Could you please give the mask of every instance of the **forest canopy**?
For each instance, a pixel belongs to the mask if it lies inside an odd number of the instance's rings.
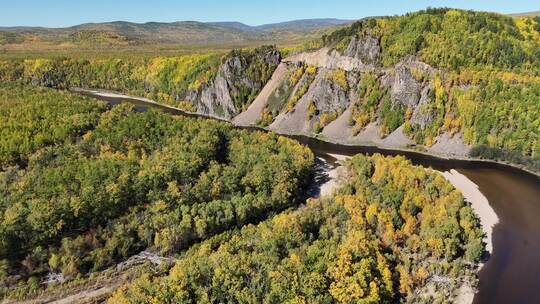
[[[97,124],[99,116],[105,109],[105,102],[91,102],[86,98],[52,90],[40,89],[29,89],[19,85],[7,84],[0,84],[0,133],[0,168],[20,162],[25,162],[31,154],[44,146],[72,141]]]
[[[4,60],[0,61],[0,80],[60,89],[67,89],[73,87],[99,88],[120,91],[136,95],[148,97],[169,105],[181,106],[180,100],[176,100],[176,95],[183,95],[190,89],[196,89],[212,80],[215,76],[221,60],[220,55],[211,53],[163,57],[159,56],[149,57],[135,56],[128,58],[115,58],[91,59],[64,57]]]
[[[362,76],[358,84],[358,92],[363,100],[352,107],[351,123],[355,134],[369,123],[380,120],[383,136],[403,125],[405,133],[416,143],[428,147],[434,144],[437,137],[445,132],[453,135],[461,133],[464,142],[473,147],[470,156],[509,161],[540,173],[540,59],[540,18],[519,17],[515,18],[498,14],[442,8],[425,10],[400,16],[367,18],[322,37],[323,44],[343,52],[354,38],[374,37],[380,46],[381,55],[377,63],[383,68],[393,67],[412,58],[428,64],[436,70],[433,76],[414,68],[410,69],[411,77],[423,87],[427,87],[427,103],[418,107],[424,118],[421,125],[410,121],[411,115],[416,109],[403,107],[399,104],[390,106],[387,89],[381,87],[381,78],[371,73]]]
[[[308,200],[306,206],[297,210],[285,212],[257,225],[248,225],[240,229],[220,234],[189,249],[165,277],[145,275],[126,287],[120,289],[108,300],[108,304],[125,303],[387,303],[392,302],[429,303],[445,301],[452,291],[466,280],[474,280],[474,263],[478,261],[483,250],[482,235],[479,223],[470,206],[463,201],[463,197],[438,173],[414,166],[402,157],[365,156],[358,155],[346,163],[348,173],[345,183],[334,196]]]
[[[323,43],[327,45],[333,45],[339,48],[347,45],[349,40],[354,36],[368,35],[377,37],[380,41],[382,49],[382,63],[386,66],[394,64],[408,55],[416,55],[423,61],[437,67],[455,70],[466,68],[474,68],[503,69],[530,72],[540,75],[540,33],[538,25],[538,18],[515,18],[494,13],[481,12],[442,8],[433,8],[400,16],[386,17],[377,17],[362,19],[351,26],[336,31],[328,35],[323,36]]]
[[[208,120],[177,117],[153,111],[139,113],[128,105],[119,105],[105,112],[103,105],[76,95],[26,87],[16,87],[4,104],[13,113],[30,109],[38,113],[47,105],[55,109],[65,107],[64,113],[83,108],[94,115],[83,134],[67,133],[62,140],[43,142],[33,151],[25,151],[28,163],[8,167],[0,173],[0,256],[2,284],[11,288],[1,290],[11,294],[24,293],[33,286],[24,282],[38,282],[49,272],[60,273],[67,279],[103,269],[149,247],[163,254],[172,254],[221,232],[265,219],[270,214],[298,204],[310,175],[313,158],[311,151],[294,141],[270,133],[252,132],[237,130],[224,123]],[[40,132],[44,123],[29,125],[26,120],[8,121],[13,128],[11,138],[26,137],[33,143],[44,136]],[[11,147],[10,142],[2,142],[3,151]],[[66,103],[71,97],[73,104]],[[53,116],[49,120],[61,119]]]

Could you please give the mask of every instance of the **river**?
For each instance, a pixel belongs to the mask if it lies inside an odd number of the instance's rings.
[[[479,274],[479,290],[474,298],[474,303],[540,303],[540,177],[508,165],[483,161],[446,159],[414,152],[379,148],[371,146],[351,146],[331,143],[302,135],[284,135],[295,139],[311,148],[315,155],[326,160],[329,164],[334,165],[336,160],[328,154],[338,154],[350,156],[358,153],[392,155],[402,155],[410,159],[414,164],[432,168],[441,171],[455,169],[479,186],[479,190],[485,195],[500,220],[493,228],[493,252]],[[81,94],[107,101],[112,104],[127,102],[134,104],[138,110],[145,111],[148,107],[157,108],[171,114],[194,117],[215,118],[185,112],[148,101],[129,97],[115,97],[111,95],[101,96],[99,92],[87,91],[77,91]]]

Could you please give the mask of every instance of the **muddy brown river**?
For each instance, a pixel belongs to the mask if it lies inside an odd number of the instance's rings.
[[[378,148],[370,146],[350,146],[331,143],[305,136],[287,135],[310,147],[316,156],[324,158],[331,163],[335,161],[328,153],[346,155],[350,156],[358,153],[392,155],[402,155],[408,158],[415,164],[433,168],[442,171],[456,169],[478,185],[480,190],[486,197],[499,218],[499,223],[493,227],[493,252],[479,274],[480,282],[473,303],[540,303],[540,177],[510,166],[492,162],[445,159],[413,152]],[[156,108],[172,114],[185,116],[211,118],[189,113],[140,100],[135,98],[102,96],[94,92],[80,92],[84,95],[107,101],[112,104],[127,102],[134,104],[136,108],[143,111],[149,107]]]

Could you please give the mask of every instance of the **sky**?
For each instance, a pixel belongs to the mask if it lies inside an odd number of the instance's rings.
[[[237,21],[252,25],[257,25],[298,19],[321,18],[358,19],[368,16],[395,15],[431,7],[448,7],[510,13],[533,11],[540,11],[540,0],[434,0],[430,1],[418,0],[175,0],[64,0],[0,0],[0,26],[28,26],[65,27],[89,22],[128,21],[142,23],[150,21],[167,22],[188,20],[203,21]]]

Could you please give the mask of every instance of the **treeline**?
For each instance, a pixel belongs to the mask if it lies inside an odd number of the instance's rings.
[[[0,45],[15,44],[21,43],[25,41],[25,37],[23,35],[15,33],[4,31],[0,31]]]
[[[247,66],[247,71],[239,71],[239,73],[245,73],[256,89],[255,92],[241,82],[234,82],[237,93],[233,97],[236,106],[240,109],[252,101],[260,89],[271,75],[275,67],[263,60],[266,53],[276,48],[265,46],[259,48],[247,50],[234,50],[224,55],[216,53],[207,53],[165,57],[154,57],[136,56],[124,58],[88,59],[73,57],[61,57],[38,59],[18,59],[0,60],[0,81],[7,82],[17,82],[30,85],[64,89],[75,87],[107,89],[149,98],[167,104],[182,108],[186,110],[194,110],[194,105],[186,101],[187,96],[192,92],[203,88],[213,81],[217,74],[221,64],[232,57],[236,57]]]
[[[0,80],[59,89],[67,89],[71,87],[82,87],[108,89],[150,98],[154,99],[159,102],[177,106],[182,99],[177,99],[178,95],[186,92],[188,88],[197,88],[201,85],[212,80],[220,64],[220,57],[215,54],[194,54],[175,57],[138,57],[119,59],[100,59],[64,58],[60,57],[43,59],[10,60],[0,61]]]
[[[528,18],[517,19],[499,14],[441,8],[437,8],[391,17],[369,18],[358,21],[351,26],[336,31],[322,38],[324,44],[335,46],[341,49],[346,47],[352,36],[362,36],[367,35],[377,37],[381,43],[382,51],[382,64],[386,66],[394,64],[398,62],[408,55],[417,55],[424,61],[436,67],[458,70],[464,68],[489,68],[517,70],[532,72],[538,75],[540,63],[540,36],[538,19]]]
[[[428,303],[449,301],[464,280],[475,281],[474,268],[483,251],[482,234],[479,223],[470,206],[464,202],[462,196],[438,173],[414,166],[402,157],[365,156],[359,154],[346,163],[348,174],[345,183],[334,196],[308,201],[304,208],[282,213],[256,226],[251,225],[216,236],[189,249],[165,277],[154,277],[150,274],[144,275],[131,284],[120,289],[109,299],[108,303],[356,303],[422,302]]]
[[[175,117],[157,112],[136,113],[129,105],[119,105],[100,115],[96,126],[74,140],[44,143],[34,154],[30,153],[26,167],[10,166],[0,173],[0,271],[1,291],[4,296],[21,296],[36,289],[44,276],[49,273],[61,273],[65,279],[75,278],[82,274],[103,269],[150,246],[163,254],[175,253],[221,232],[265,219],[269,214],[297,204],[309,179],[314,156],[308,149],[293,141],[273,134],[237,130],[226,124],[209,120]],[[25,94],[18,94],[20,102],[10,104],[12,113],[25,110],[24,96],[42,97],[43,103],[49,103],[52,108],[58,108],[55,95],[74,98],[73,108],[86,101],[79,97],[62,93],[52,93],[48,90],[24,88]],[[30,141],[40,137],[39,125],[28,134]],[[25,125],[26,121],[16,120],[10,122],[16,130]],[[98,113],[102,106],[94,104]]]
[[[531,170],[534,172],[540,172],[540,157],[533,158],[525,157],[518,152],[510,151],[502,149],[490,147],[485,145],[479,145],[473,147],[470,152],[470,156],[485,159],[493,160],[497,160],[519,165]]]

